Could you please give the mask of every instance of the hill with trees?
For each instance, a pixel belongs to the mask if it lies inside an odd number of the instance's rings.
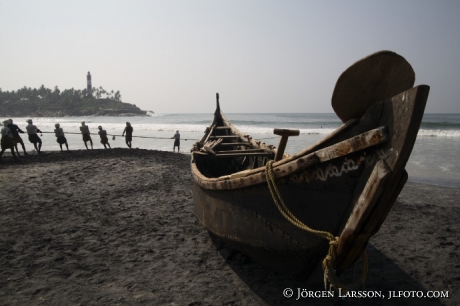
[[[146,115],[147,112],[142,110],[135,105],[127,103],[121,101],[121,95],[119,91],[112,91],[108,92],[101,87],[92,89],[91,93],[88,93],[86,89],[80,90],[72,88],[61,91],[56,85],[53,90],[42,85],[39,89],[35,89],[24,87],[16,91],[2,91],[0,87],[0,116],[9,117],[51,117],[74,116],[139,116]]]

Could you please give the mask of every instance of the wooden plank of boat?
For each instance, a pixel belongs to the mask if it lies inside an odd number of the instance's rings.
[[[224,153],[216,154],[215,156],[216,158],[229,157],[237,157],[256,156],[273,156],[273,154],[272,152],[268,152],[262,151],[264,152],[251,152],[245,153],[247,152],[233,153]]]
[[[212,149],[219,145],[219,144],[223,142],[223,139],[222,138],[218,138],[216,141],[215,140],[211,146],[210,146]]]
[[[202,144],[203,145],[208,142],[208,141],[213,133],[214,129],[216,126],[216,124],[213,124],[210,129],[206,137],[203,141]]]
[[[231,130],[231,127],[227,126],[216,126],[215,129],[218,130]]]
[[[385,188],[390,177],[391,171],[384,160],[380,160],[374,167],[372,172],[352,211],[348,220],[340,236],[339,243],[336,253],[336,257],[340,258],[345,257],[353,258],[353,262],[361,254],[355,254],[353,251],[354,240],[362,239],[362,229],[366,221],[367,221]],[[349,264],[351,260],[342,259],[341,263]],[[361,250],[361,248],[354,248],[357,250]],[[364,237],[368,239],[369,237]]]
[[[247,142],[232,142],[228,143],[220,143],[218,146],[226,147],[231,146],[251,146],[251,144]]]
[[[215,156],[216,154],[216,152],[210,147],[205,145],[204,147],[203,145],[203,151],[206,151],[204,152],[209,153]]]
[[[274,155],[274,153],[272,152],[267,151],[263,149],[257,149],[235,150],[215,151],[210,148],[206,146],[204,146],[202,151],[199,153],[205,153],[203,154],[197,154],[199,155],[206,156],[208,152],[209,153],[213,155],[213,156],[217,158],[228,157],[239,157],[260,156],[265,156],[269,157]]]
[[[381,192],[386,194],[380,197],[374,207],[370,206],[366,209],[370,212],[366,219],[363,215],[359,220],[354,220],[347,224],[348,226],[342,231],[336,253],[337,262],[336,263],[336,268],[337,272],[342,272],[353,264],[362,254],[362,250],[364,250],[369,240],[378,230],[390,211],[408,179],[407,171],[404,170],[398,179],[395,180],[394,184],[387,185],[384,190],[384,191],[375,189],[376,193]],[[387,182],[391,181],[390,173],[385,174]],[[352,214],[350,218],[356,218]],[[388,169],[383,170],[388,172]]]
[[[209,141],[204,144],[201,150],[202,152],[206,152],[212,154],[212,155],[216,155],[216,152],[214,152],[213,148],[220,144],[223,140],[222,138],[218,138],[217,140]]]
[[[223,140],[222,138],[218,138],[218,139],[210,141],[208,140],[209,141],[205,143],[204,146],[209,146],[207,147],[213,148],[222,142]]]
[[[237,139],[241,137],[237,135],[220,135],[218,136],[210,136],[209,139],[220,139],[218,138],[227,139]]]
[[[219,151],[215,151],[216,154],[224,154],[241,153],[250,153],[259,152],[263,152],[266,150],[262,149],[247,149],[243,150],[229,150]]]
[[[362,59],[355,63],[342,73],[335,86],[332,97],[332,107],[340,119],[345,122],[353,118],[360,118],[372,104],[392,97],[404,91],[413,87],[415,80],[415,73],[411,66],[403,57],[392,51],[381,51],[370,55]]]

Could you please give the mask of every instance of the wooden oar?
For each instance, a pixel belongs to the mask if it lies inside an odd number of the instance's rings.
[[[354,118],[360,118],[372,104],[392,97],[404,91],[413,87],[415,80],[415,73],[411,66],[403,57],[392,51],[379,51],[364,58],[355,63],[342,73],[337,82],[332,97],[332,107],[340,119],[344,122]]]

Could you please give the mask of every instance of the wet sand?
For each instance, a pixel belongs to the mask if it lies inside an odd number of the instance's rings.
[[[365,290],[381,291],[386,298],[360,299],[325,298],[301,298],[296,301],[298,289],[322,290],[320,285],[307,285],[288,276],[272,272],[211,236],[198,222],[194,214],[191,190],[192,181],[189,164],[189,155],[138,149],[112,149],[114,150],[72,151],[68,153],[51,152],[23,157],[19,164],[6,155],[0,163],[1,198],[0,203],[0,305],[316,305],[460,305],[460,202],[460,190],[412,183],[406,184],[395,206],[380,230],[368,245],[369,269]],[[409,291],[420,291],[427,295],[432,291],[448,292],[449,298],[436,299],[420,298],[400,298],[386,299],[389,291]],[[289,299],[282,296],[284,288],[293,288],[294,296]],[[351,282],[352,270],[339,276],[345,282]]]

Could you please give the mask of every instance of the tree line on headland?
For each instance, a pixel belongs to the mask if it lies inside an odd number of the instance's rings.
[[[98,116],[120,116],[145,115],[147,111],[142,111],[135,105],[127,103],[121,101],[121,95],[119,91],[107,91],[101,87],[92,89],[90,94],[86,89],[81,90],[72,88],[61,91],[56,85],[53,90],[42,85],[39,89],[24,86],[24,87],[15,91],[3,91],[0,87],[0,116],[25,117],[23,116],[40,117],[83,116],[93,115]]]

